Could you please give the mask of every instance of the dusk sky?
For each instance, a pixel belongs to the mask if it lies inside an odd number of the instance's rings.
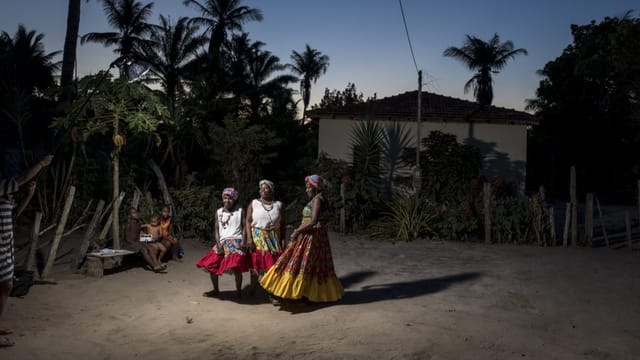
[[[512,40],[516,48],[527,48],[529,56],[520,55],[510,62],[502,72],[494,76],[494,105],[522,110],[526,100],[534,97],[540,78],[535,72],[560,55],[565,47],[572,43],[570,24],[586,25],[592,20],[599,22],[606,17],[622,17],[629,10],[634,10],[631,16],[638,17],[638,0],[549,0],[527,1],[497,0],[464,0],[442,1],[402,0],[417,66],[424,74],[423,90],[458,98],[472,100],[472,93],[464,94],[463,85],[473,74],[458,60],[441,55],[448,46],[462,46],[466,33],[488,41],[495,32],[503,41]],[[343,90],[350,81],[367,97],[376,94],[380,98],[417,89],[417,74],[410,52],[398,0],[327,0],[321,1],[301,0],[246,0],[243,4],[263,10],[264,21],[245,24],[245,29],[252,39],[266,43],[264,48],[279,57],[282,63],[289,63],[292,49],[301,52],[307,44],[330,57],[330,65],[327,72],[312,88],[311,104],[317,103],[322,96],[325,88]],[[44,41],[47,52],[62,50],[66,28],[67,0],[3,0],[0,16],[0,29],[13,36],[19,24],[45,35]],[[96,44],[84,44],[78,48],[78,72],[80,76],[105,69],[116,56],[111,50]],[[80,33],[113,31],[107,25],[100,0],[82,1]],[[183,16],[198,16],[194,8],[184,6],[181,0],[155,0],[151,22],[157,22],[159,14],[169,15],[173,19]]]

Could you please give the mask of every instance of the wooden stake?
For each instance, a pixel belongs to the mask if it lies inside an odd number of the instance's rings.
[[[550,232],[550,244],[553,248],[556,244],[556,237],[555,226],[554,209],[553,207],[549,207],[549,218],[550,228],[549,226]]]
[[[598,211],[601,225],[605,241],[607,249],[609,246],[609,241],[607,236],[606,229],[604,221],[603,216],[600,205],[599,200],[596,195],[595,200]]]
[[[113,219],[112,214],[113,216],[113,212],[112,212],[107,219],[106,223],[105,223],[101,232],[98,238],[100,240],[101,244],[105,239],[109,231],[112,227],[111,227]],[[121,191],[120,195],[116,201],[116,204],[114,204],[114,207],[119,207],[126,193],[122,192]]]
[[[578,234],[577,229],[577,201],[576,178],[576,171],[575,166],[571,166],[570,175],[570,189],[571,211],[571,245],[575,247],[577,244],[577,240]]]
[[[631,231],[630,217],[630,213],[627,209],[627,211],[625,211],[625,222],[626,238],[628,246],[629,249],[632,250]]]
[[[75,191],[76,190],[74,186],[70,186],[63,209],[63,210],[58,226],[56,230],[47,261],[42,274],[42,278],[47,279],[51,273],[56,257],[57,252],[59,245],[68,217],[70,209],[74,199]]]
[[[566,202],[565,219],[563,234],[563,246],[567,248],[568,242],[569,231],[571,219],[571,211],[572,207],[570,202],[568,202],[567,204]]]
[[[134,192],[131,207],[138,209],[140,199],[141,195],[141,191],[136,187],[136,188]]]
[[[585,238],[587,246],[592,247],[593,243],[593,193],[586,193],[585,216]]]
[[[41,221],[43,216],[42,212],[36,212],[35,217],[34,223],[30,237],[30,246],[26,265],[25,267],[27,271],[34,271],[35,261],[35,256],[38,244]]]
[[[100,200],[97,205],[96,209],[94,213],[89,226],[85,232],[84,236],[79,249],[72,263],[72,271],[76,271],[81,265],[84,260],[87,251],[90,245],[92,239],[95,234],[96,229],[99,224],[99,220],[101,217],[105,202],[104,200]]]
[[[487,181],[483,185],[483,200],[484,222],[484,227],[485,243],[489,244],[492,242],[491,235],[491,186]]]

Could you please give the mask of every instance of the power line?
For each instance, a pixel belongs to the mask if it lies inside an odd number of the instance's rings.
[[[409,46],[414,65],[415,68],[417,73],[419,71],[417,65],[415,58],[415,57],[410,38],[406,20],[403,8],[402,2],[403,1],[399,0],[399,3],[403,21]]]

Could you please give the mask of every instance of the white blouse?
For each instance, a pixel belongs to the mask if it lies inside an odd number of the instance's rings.
[[[242,208],[238,207],[233,212],[229,212],[223,211],[223,208],[219,208],[216,213],[217,217],[220,240],[227,238],[242,238]]]
[[[259,199],[254,199],[251,204],[252,208],[252,219],[251,226],[256,228],[265,229],[273,229],[278,222],[282,209],[282,203],[279,201],[275,201],[268,205],[263,203]]]

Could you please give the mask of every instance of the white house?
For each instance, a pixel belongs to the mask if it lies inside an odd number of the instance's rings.
[[[472,145],[478,148],[483,156],[482,176],[492,179],[499,175],[508,181],[516,181],[523,191],[526,177],[527,145],[527,130],[529,126],[537,124],[537,120],[531,115],[525,112],[492,106],[479,109],[477,103],[427,92],[422,92],[421,111],[420,138],[426,138],[430,131],[436,130],[455,135],[460,143]],[[412,134],[414,141],[417,127],[417,90],[365,103],[330,109],[315,109],[308,112],[309,116],[319,123],[319,153],[325,153],[332,158],[350,161],[350,135],[353,124],[358,121],[373,120],[385,123],[402,121]]]

